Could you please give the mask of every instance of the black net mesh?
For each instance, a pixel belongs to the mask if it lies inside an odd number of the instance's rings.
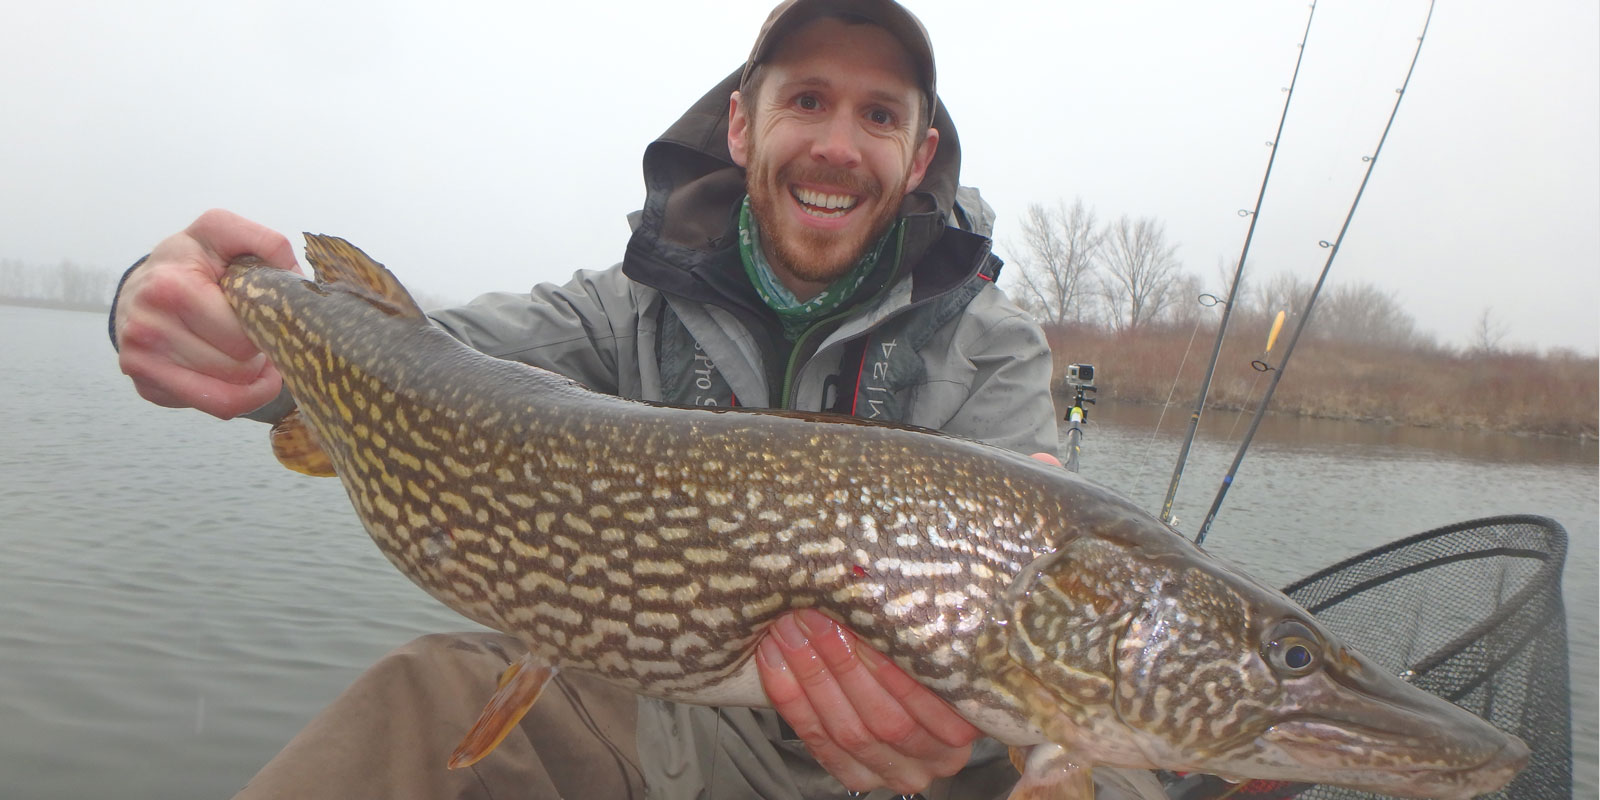
[[[1470,521],[1429,531],[1359,555],[1290,585],[1284,591],[1357,650],[1416,685],[1461,706],[1524,740],[1532,751],[1529,766],[1502,791],[1486,797],[1514,800],[1571,800],[1570,706],[1566,622],[1560,582],[1568,542],[1565,530],[1554,520],[1536,516],[1506,516]],[[1329,786],[1244,784],[1233,797],[1295,797],[1305,800],[1352,800],[1382,796]],[[1232,788],[1211,778],[1204,789],[1194,784],[1180,797],[1203,797]]]

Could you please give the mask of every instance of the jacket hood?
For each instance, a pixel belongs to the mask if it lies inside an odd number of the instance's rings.
[[[740,269],[736,275],[712,266],[726,261],[729,250],[736,252],[737,208],[746,191],[744,170],[733,162],[727,146],[729,97],[739,86],[742,70],[735,70],[703,96],[645,151],[643,168],[647,195],[624,259],[624,269],[630,278],[671,293],[700,298],[708,286],[724,297],[747,301],[755,297]],[[920,274],[929,248],[944,236],[956,202],[960,164],[960,145],[956,130],[941,100],[936,102],[932,124],[941,134],[937,150],[921,184],[903,200],[899,215],[907,224],[899,275],[911,269]],[[952,288],[976,272],[979,264],[961,265],[961,275],[943,275],[931,282]],[[976,243],[966,242],[960,249],[970,251]],[[987,239],[978,238],[987,256]]]

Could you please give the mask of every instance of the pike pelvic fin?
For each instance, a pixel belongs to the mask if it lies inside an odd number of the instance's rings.
[[[470,766],[490,754],[528,712],[555,673],[557,668],[538,662],[529,652],[510,665],[501,676],[499,687],[484,708],[477,721],[451,755],[447,767],[454,769]]]
[[[301,415],[297,407],[271,428],[270,436],[273,452],[282,465],[291,470],[315,477],[332,477],[336,475],[331,459]]]
[[[1009,796],[1007,800],[1094,800],[1095,789],[1091,768],[1075,763],[1060,746],[1052,744],[1041,744],[1023,748],[1012,747],[1009,752],[1011,763],[1023,773]]]
[[[320,284],[362,296],[390,315],[423,319],[423,312],[409,293],[387,268],[344,239],[332,236],[305,233],[307,259],[313,266],[316,279]]]

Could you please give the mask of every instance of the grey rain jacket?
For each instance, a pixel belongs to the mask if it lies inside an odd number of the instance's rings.
[[[464,307],[432,315],[439,324],[478,350],[560,372],[596,390],[631,398],[680,404],[831,410],[937,429],[1026,453],[1057,452],[1056,424],[1049,389],[1051,358],[1042,330],[992,284],[999,267],[987,238],[993,214],[972,189],[958,189],[960,148],[954,127],[941,102],[933,119],[941,141],[923,183],[901,206],[906,231],[899,263],[879,265],[843,311],[807,330],[793,345],[785,341],[775,316],[751,287],[738,255],[736,209],[745,192],[743,171],[732,163],[726,144],[728,99],[740,76],[737,71],[703,97],[644,153],[647,198],[621,264],[604,271],[579,271],[565,286],[540,285],[529,294],[487,294]],[[771,709],[710,708],[639,698],[637,748],[651,797],[671,800],[708,797],[831,798],[843,796],[839,784],[815,762]],[[981,740],[966,771],[933,791],[977,797],[1004,796],[1016,777],[997,741]]]
[[[1042,330],[992,284],[1001,262],[989,252],[992,212],[973,189],[958,188],[959,140],[941,102],[933,119],[942,139],[922,185],[901,206],[907,230],[899,263],[880,265],[843,311],[809,329],[791,346],[746,277],[737,249],[736,209],[745,192],[743,170],[733,163],[726,145],[728,100],[740,77],[737,70],[700,100],[644,152],[647,197],[621,264],[604,271],[578,271],[565,285],[540,284],[529,293],[491,293],[459,308],[431,314],[438,324],[479,351],[560,372],[598,391],[635,399],[681,404],[830,410],[936,429],[1023,452],[1057,452],[1057,434],[1048,387],[1052,362]]]
[[[529,293],[490,293],[461,308],[431,314],[436,323],[479,351],[562,373],[598,391],[635,399],[682,404],[831,410],[945,431],[1025,453],[1056,453],[1058,439],[1049,388],[1052,362],[1043,332],[992,284],[1001,263],[989,250],[993,212],[972,189],[958,188],[960,148],[954,127],[941,102],[933,118],[942,138],[922,185],[901,204],[906,233],[898,263],[881,265],[839,313],[808,330],[794,343],[785,342],[776,318],[751,288],[738,255],[735,211],[745,192],[743,173],[731,160],[726,143],[728,98],[740,78],[737,70],[700,100],[645,151],[647,197],[621,264],[604,271],[579,271],[565,285],[540,284]],[[839,797],[840,785],[813,761],[770,709],[710,708],[639,698],[637,745],[651,797]],[[1003,796],[1016,777],[997,741],[980,740],[964,773],[934,786],[929,796]],[[272,422],[287,412],[292,401],[286,396],[246,416]]]

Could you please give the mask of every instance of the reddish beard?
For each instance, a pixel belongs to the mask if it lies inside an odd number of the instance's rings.
[[[898,203],[885,202],[886,198],[903,198],[909,176],[904,175],[892,194],[885,194],[881,183],[871,177],[826,167],[785,165],[774,176],[772,164],[756,156],[747,175],[747,190],[765,253],[774,269],[787,272],[807,282],[828,283],[842,276],[858,263],[868,247],[883,235],[898,216]],[[780,206],[786,202],[796,202],[789,194],[789,187],[798,182],[807,182],[841,188],[861,198],[850,214],[869,213],[867,225],[837,232],[816,230],[784,224],[787,220]]]

